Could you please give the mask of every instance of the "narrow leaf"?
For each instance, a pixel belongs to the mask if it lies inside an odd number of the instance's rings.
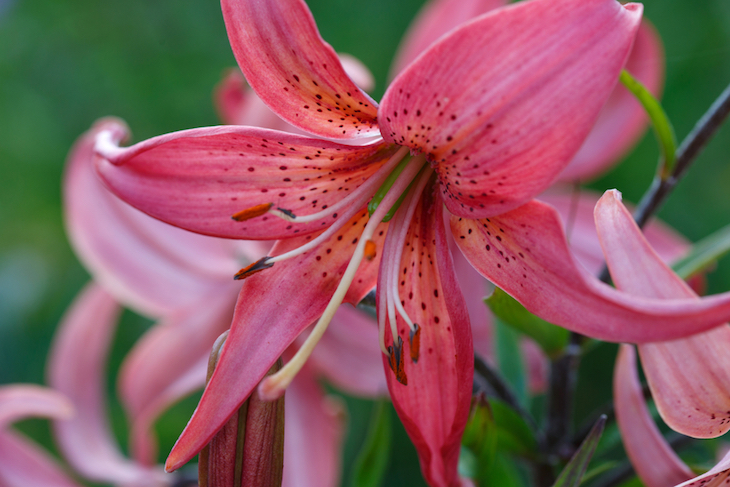
[[[598,444],[606,422],[606,416],[602,415],[596,423],[584,441],[561,473],[556,481],[552,487],[578,487],[581,483],[583,477]]]
[[[495,288],[494,292],[485,301],[494,314],[506,324],[535,340],[548,356],[555,357],[563,350],[568,341],[569,333],[566,329],[552,324],[536,316],[528,311],[517,301],[499,288]]]
[[[664,181],[671,175],[675,161],[675,155],[677,143],[673,128],[666,114],[660,104],[647,88],[634,78],[624,69],[620,75],[620,81],[634,95],[644,108],[650,119],[660,147],[663,162],[660,171],[660,176]]]
[[[693,245],[688,254],[672,266],[674,271],[683,279],[687,279],[704,270],[720,258],[730,251],[730,224],[701,240]]]
[[[376,487],[382,484],[389,456],[391,443],[391,417],[389,409],[389,404],[384,401],[379,401],[374,406],[366,439],[362,448],[356,459],[351,483],[352,487]]]

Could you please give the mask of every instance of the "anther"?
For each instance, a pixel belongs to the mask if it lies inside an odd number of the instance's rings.
[[[398,336],[397,346],[394,341],[394,346],[388,347],[389,357],[389,364],[391,369],[394,373],[398,382],[404,385],[408,383],[406,374],[404,368],[403,343],[402,338]]]
[[[417,363],[419,358],[420,352],[420,335],[421,329],[417,323],[414,323],[414,327],[410,331],[409,339],[410,345],[410,355],[412,362]]]
[[[264,257],[246,267],[242,269],[234,275],[234,280],[239,280],[247,278],[256,273],[268,268],[272,267],[275,263],[269,263],[270,257]]]
[[[365,244],[364,251],[364,258],[369,261],[371,261],[375,258],[377,254],[376,250],[376,246],[375,242],[371,240],[367,240]]]
[[[273,205],[273,203],[265,203],[263,204],[257,205],[244,210],[238,212],[234,214],[231,218],[236,221],[242,222],[256,217],[261,216],[269,212]]]
[[[279,207],[276,208],[276,209],[283,214],[294,220],[296,219],[296,215],[290,210]]]

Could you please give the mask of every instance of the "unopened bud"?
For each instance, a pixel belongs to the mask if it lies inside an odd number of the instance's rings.
[[[284,426],[284,396],[272,402],[260,400],[254,389],[253,393],[199,454],[199,487],[281,487],[283,468]],[[208,382],[212,375],[228,333],[226,332],[215,341],[208,365]],[[282,362],[280,358],[267,373],[267,377],[282,368]]]

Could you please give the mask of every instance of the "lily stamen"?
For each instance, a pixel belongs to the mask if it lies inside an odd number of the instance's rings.
[[[365,256],[366,243],[372,239],[383,218],[419,173],[426,161],[421,159],[420,163],[412,164],[406,167],[393,186],[392,190],[387,194],[366,225],[358,241],[357,246],[341,280],[326,308],[310,334],[292,359],[278,372],[262,381],[259,387],[259,395],[266,400],[272,400],[279,397],[301,369],[330,323],[337,309],[341,304],[349,288],[355,277],[357,269]]]

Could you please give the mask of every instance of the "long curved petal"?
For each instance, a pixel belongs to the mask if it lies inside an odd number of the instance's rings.
[[[155,220],[124,203],[106,189],[95,173],[93,151],[96,135],[107,130],[120,139],[126,138],[128,130],[120,119],[101,119],[78,140],[69,154],[64,181],[64,200],[67,232],[79,258],[101,284],[120,301],[140,312],[154,316],[160,316],[188,303],[216,287],[222,281],[229,281],[240,265],[236,258],[251,258],[257,244],[234,242],[195,235]]]
[[[466,425],[471,399],[473,375],[473,350],[468,312],[455,275],[443,223],[442,205],[435,184],[426,188],[408,229],[404,251],[398,267],[399,284],[398,289],[409,317],[420,326],[420,348],[410,341],[408,325],[400,317],[396,317],[399,337],[403,340],[404,369],[408,385],[401,383],[390,369],[388,356],[383,355],[383,363],[394,406],[418,452],[423,475],[431,486],[445,486],[459,485],[457,466],[462,434]],[[382,306],[385,289],[384,266],[379,275],[378,296],[379,306]],[[385,343],[393,343],[394,338],[390,332],[390,325],[386,325]]]
[[[679,340],[646,344],[638,347],[644,369],[660,414],[669,426],[679,432],[693,437],[710,438],[719,436],[730,429],[730,360],[727,353],[730,343],[730,326],[721,326],[709,331]],[[608,191],[596,206],[596,223],[611,274],[617,288],[632,295],[662,299],[686,298],[700,300],[691,288],[667,266],[644,239],[630,214],[621,202],[617,191]]]
[[[343,304],[338,310],[326,333],[322,336],[309,361],[318,374],[340,389],[350,394],[367,397],[387,396],[387,386],[382,372],[381,357],[382,353],[378,345],[378,330],[376,320],[364,312]]]
[[[392,65],[390,78],[393,78],[411,63],[424,51],[440,37],[460,25],[482,14],[508,4],[506,0],[430,0],[420,11],[409,27],[399,47]]]
[[[17,433],[0,430],[0,484],[4,487],[79,487],[79,485],[70,478],[52,457],[33,443]]]
[[[559,180],[566,181],[585,180],[597,176],[619,161],[638,140],[645,130],[648,120],[644,110],[633,95],[624,86],[618,84],[603,108],[591,132],[575,156],[559,176]],[[662,44],[658,34],[654,28],[648,21],[644,20],[639,29],[630,55],[624,67],[651,92],[655,97],[659,97],[662,91],[664,75],[664,56]]]
[[[635,352],[632,345],[622,345],[617,356],[613,384],[616,418],[626,452],[640,479],[648,487],[667,487],[683,482],[694,475],[672,450],[656,426],[646,405],[638,375]]]
[[[164,481],[164,473],[157,470],[143,468],[126,459],[119,450],[108,423],[106,415],[104,375],[106,357],[116,324],[119,309],[114,300],[99,286],[91,284],[80,295],[64,317],[54,340],[48,364],[48,381],[51,386],[66,396],[72,401],[76,414],[70,419],[53,421],[55,436],[64,456],[73,467],[87,478],[98,482],[129,483],[147,481],[151,483]]]
[[[230,42],[235,56],[247,80],[259,96],[272,110],[289,123],[305,131],[328,138],[350,139],[378,134],[377,117],[377,104],[347,76],[334,50],[320,36],[310,11],[302,0],[222,0],[221,4]]]
[[[342,199],[371,176],[398,148],[381,144],[355,147],[273,131],[248,127],[221,126],[188,130],[159,136],[126,148],[120,148],[106,136],[97,139],[97,151],[102,158],[97,167],[106,184],[122,199],[158,219],[198,233],[223,237],[267,240],[297,236],[320,230],[331,222],[332,218],[306,223],[291,223],[267,213],[244,221],[233,221],[232,215],[253,207],[269,204],[303,215],[319,211]]]
[[[341,473],[341,449],[345,424],[345,412],[342,404],[327,396],[317,382],[312,369],[306,365],[286,391],[285,408],[284,469],[282,487],[337,487]]]
[[[365,221],[367,212],[363,210],[335,236],[312,251],[276,264],[271,268],[250,277],[244,282],[235,310],[230,333],[215,370],[196,410],[169,456],[166,465],[168,470],[177,469],[195,455],[227,420],[257,385],[271,366],[302,331],[320,316],[334,292],[349,261]],[[357,302],[375,285],[378,260],[377,256],[373,261],[362,263],[356,278],[345,299],[349,302]],[[272,251],[277,254],[306,243],[306,236],[279,242]],[[378,237],[375,244],[380,247],[383,237]]]
[[[73,416],[73,407],[70,401],[63,395],[52,389],[30,384],[14,384],[0,386],[0,429],[13,422],[30,417],[46,417],[64,419]]]
[[[642,7],[637,4],[622,5],[614,0],[535,0],[519,3],[489,13],[459,28],[437,42],[393,82],[382,101],[379,122],[386,141],[398,143],[425,153],[437,166],[446,205],[450,212],[464,217],[485,217],[503,213],[524,203],[545,189],[575,155],[615,85],[634,38],[641,16]]]
[[[204,297],[195,303],[168,316],[144,335],[135,345],[123,362],[118,379],[120,395],[131,424],[130,448],[135,461],[150,465],[156,463],[157,453],[156,439],[152,427],[159,414],[176,401],[195,390],[204,387],[208,357],[216,338],[230,326],[238,286],[220,288],[215,294]]]
[[[600,282],[586,271],[575,259],[570,251],[557,212],[547,204],[534,201],[514,210],[494,218],[475,220],[451,216],[451,228],[460,249],[478,271],[518,300],[530,311],[551,322],[586,335],[609,341],[642,343],[676,339],[708,330],[730,319],[730,293],[697,299],[681,299],[663,300],[646,298],[622,292]]]

